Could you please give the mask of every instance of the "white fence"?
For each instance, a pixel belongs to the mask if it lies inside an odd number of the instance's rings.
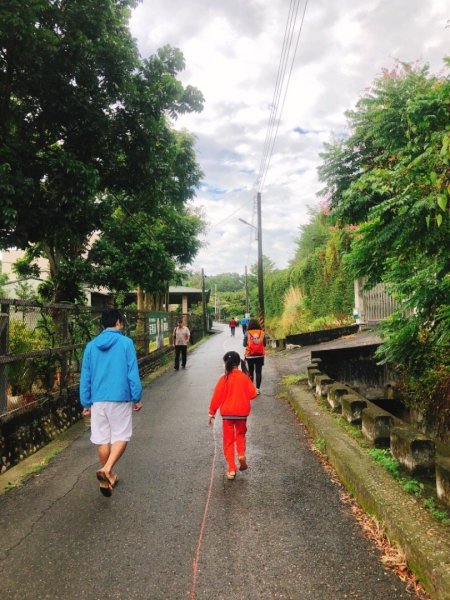
[[[363,290],[364,280],[359,279],[354,281],[355,299],[355,315],[357,322],[362,325],[369,325],[377,323],[390,316],[399,305],[386,291],[383,284],[378,284],[368,291]]]

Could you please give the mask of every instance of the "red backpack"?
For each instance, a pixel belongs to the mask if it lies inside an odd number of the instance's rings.
[[[251,330],[247,332],[247,345],[245,351],[245,356],[264,356],[265,352],[264,347],[264,332],[261,330]]]

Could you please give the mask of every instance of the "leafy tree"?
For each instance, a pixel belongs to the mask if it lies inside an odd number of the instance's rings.
[[[239,320],[243,315],[245,311],[245,293],[246,292],[243,290],[232,292],[221,292],[220,296],[221,318],[225,320],[231,319],[233,317]]]
[[[383,281],[402,308],[384,326],[384,340],[381,356],[405,369],[409,377],[420,377],[434,365],[448,365],[448,345],[450,282],[450,251],[448,243],[450,231],[449,207],[450,179],[450,82],[448,78],[430,75],[428,68],[414,68],[404,65],[383,73],[375,82],[371,90],[358,103],[354,111],[347,113],[351,134],[347,139],[328,146],[324,153],[320,175],[325,184],[324,193],[330,200],[332,214],[338,224],[359,224],[358,234],[352,246],[349,265],[355,277],[366,277],[368,287]]]
[[[103,285],[117,292],[125,292],[139,287],[149,295],[146,308],[151,308],[157,302],[156,297],[165,295],[170,282],[174,280],[178,269],[192,260],[198,250],[200,242],[198,236],[203,227],[203,220],[186,210],[182,212],[173,209],[151,216],[142,212],[136,215],[130,215],[119,208],[105,226],[103,233],[94,244],[89,256],[93,263],[93,284]]]
[[[22,300],[35,300],[35,291],[32,285],[26,280],[21,280],[17,282],[15,290],[17,297]]]
[[[41,290],[51,300],[72,300],[81,298],[80,284],[88,275],[89,269],[84,259],[90,238],[112,214],[110,191],[133,197],[132,212],[170,203],[180,206],[185,199],[183,192],[198,175],[191,170],[192,163],[182,157],[182,151],[190,152],[190,145],[176,148],[167,119],[183,112],[201,109],[202,96],[195,88],[183,86],[175,77],[185,64],[180,50],[165,47],[147,61],[140,59],[128,29],[129,10],[137,3],[131,0],[69,0],[63,3],[39,0],[25,6],[17,0],[0,6],[0,36],[2,41],[0,55],[0,161],[2,209],[0,217],[1,244],[3,248],[15,246],[46,257],[50,266],[50,279]],[[174,171],[173,154],[181,158]]]

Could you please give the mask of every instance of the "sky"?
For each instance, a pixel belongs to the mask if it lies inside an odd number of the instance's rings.
[[[345,114],[370,87],[383,68],[392,69],[398,61],[429,65],[433,74],[446,73],[442,57],[450,55],[450,5],[446,0],[247,0],[143,0],[132,13],[130,27],[142,57],[146,58],[166,44],[179,48],[185,57],[186,67],[179,77],[183,84],[196,86],[206,99],[202,113],[180,116],[174,125],[178,129],[185,129],[195,135],[196,157],[205,176],[192,203],[204,213],[208,229],[202,237],[202,247],[189,269],[197,272],[203,269],[206,276],[229,272],[243,273],[257,262],[256,219],[256,193],[261,192],[263,253],[281,270],[294,258],[301,227],[309,222],[311,209],[318,208],[321,198],[317,170],[324,144],[347,134]]]

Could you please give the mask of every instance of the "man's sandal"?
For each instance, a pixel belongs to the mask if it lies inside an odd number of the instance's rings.
[[[109,479],[104,471],[99,470],[96,473],[97,480],[99,481],[100,491],[105,497],[111,497],[112,493],[113,487]]]

